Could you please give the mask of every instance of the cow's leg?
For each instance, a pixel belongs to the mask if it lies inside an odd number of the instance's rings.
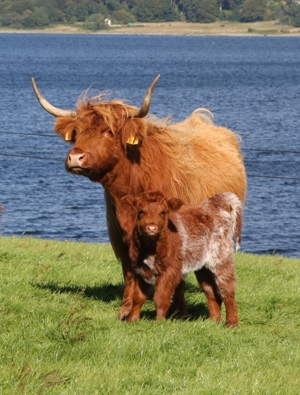
[[[118,315],[118,318],[125,321],[130,314],[133,306],[133,296],[137,285],[137,280],[131,269],[131,264],[128,251],[128,247],[123,241],[123,232],[118,222],[116,217],[114,203],[112,197],[106,190],[105,195],[106,205],[106,209],[108,232],[112,247],[117,258],[121,261],[122,265],[124,280],[124,290],[121,308]]]
[[[141,308],[146,301],[147,301],[147,297],[150,287],[150,285],[146,283],[143,279],[139,278],[137,278],[133,294],[132,301],[132,308],[130,313],[127,318],[127,321],[133,322],[139,320],[140,316]]]
[[[216,280],[218,291],[224,303],[226,311],[226,325],[229,327],[238,325],[238,312],[237,305],[235,300],[236,280],[234,272],[234,268],[233,259],[230,257],[221,265],[216,266],[215,270]]]
[[[124,287],[122,303],[118,316],[118,319],[125,320],[127,319],[131,312],[133,307],[133,298],[136,291],[135,290],[140,286],[135,275],[131,269],[131,263],[128,254],[128,250],[127,245],[124,244],[122,240],[120,240],[120,244],[116,247],[112,241],[112,246],[114,250],[115,254],[117,258],[121,259],[124,281]]]
[[[165,272],[161,273],[157,280],[155,288],[154,298],[153,298],[156,309],[156,316],[158,320],[164,319],[170,307],[172,299],[175,293],[177,287],[180,287],[180,292],[182,292],[181,282],[181,273],[172,271],[171,267],[170,270],[166,270]]]
[[[195,272],[198,282],[202,289],[206,297],[208,303],[209,315],[210,318],[220,322],[221,318],[221,308],[222,300],[220,295],[219,295],[215,280],[215,276],[211,271],[206,268],[203,268]]]
[[[133,296],[135,291],[136,285],[136,279],[134,275],[130,270],[126,270],[123,265],[124,287],[122,303],[120,310],[119,309],[118,319],[122,320],[126,320],[130,314],[132,310],[133,306]]]
[[[149,289],[149,284],[145,283],[143,280],[136,277],[135,273],[133,273],[130,266],[125,259],[122,262],[124,281],[124,291],[123,295],[122,304],[118,315],[118,319],[123,320],[134,321],[139,319],[140,310],[142,305],[146,302]]]

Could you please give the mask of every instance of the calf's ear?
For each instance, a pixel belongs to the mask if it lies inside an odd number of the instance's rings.
[[[167,204],[169,208],[170,209],[175,211],[179,209],[184,203],[181,199],[176,198],[172,198],[167,201]]]
[[[136,197],[127,195],[120,200],[116,202],[116,212],[117,218],[121,227],[124,232],[124,236],[123,238],[125,242],[129,241],[132,235],[134,228],[136,224],[137,213],[136,206]]]

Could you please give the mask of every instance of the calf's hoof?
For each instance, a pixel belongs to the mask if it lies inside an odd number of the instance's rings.
[[[119,311],[118,318],[120,320],[126,321],[128,318],[131,312],[132,308],[132,306],[124,305],[123,304]]]
[[[238,320],[233,320],[235,321],[226,321],[226,326],[229,328],[237,327],[239,324]]]

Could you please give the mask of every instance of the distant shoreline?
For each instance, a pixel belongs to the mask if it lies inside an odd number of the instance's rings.
[[[153,23],[136,23],[131,26],[125,25],[118,25],[110,27],[106,30],[92,31],[83,30],[81,25],[60,25],[43,29],[4,29],[0,30],[0,34],[14,33],[17,34],[82,34],[105,35],[160,35],[183,36],[300,36],[300,28],[297,28],[281,24],[277,21],[271,21],[247,23],[229,22],[219,22],[205,24],[197,23],[175,22]]]

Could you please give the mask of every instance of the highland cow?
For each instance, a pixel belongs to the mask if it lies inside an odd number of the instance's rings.
[[[118,318],[130,321],[137,319],[132,309],[134,295],[142,291],[142,281],[137,281],[130,262],[127,245],[122,241],[122,231],[116,217],[115,205],[117,200],[128,194],[136,195],[144,191],[158,189],[162,191],[168,198],[177,197],[189,204],[198,204],[205,199],[226,191],[233,192],[244,202],[246,195],[246,175],[237,135],[225,128],[214,125],[210,112],[204,109],[197,109],[186,119],[178,123],[172,123],[168,117],[161,120],[147,115],[149,110],[153,91],[159,77],[158,75],[149,87],[141,107],[137,108],[118,100],[106,101],[104,96],[100,95],[87,101],[82,99],[75,110],[66,110],[55,107],[43,97],[32,78],[34,91],[42,107],[56,118],[55,130],[60,136],[73,145],[66,158],[65,164],[67,171],[73,174],[85,176],[94,182],[100,183],[105,188],[106,212],[109,237],[116,256],[121,260],[125,284],[122,306]],[[179,315],[186,315],[186,308],[183,292],[184,284],[183,279],[175,292],[173,303]]]

